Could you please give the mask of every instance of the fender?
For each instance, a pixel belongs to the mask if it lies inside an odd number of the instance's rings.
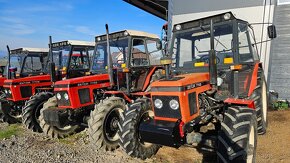
[[[254,67],[253,73],[251,79],[251,83],[249,89],[248,96],[249,98],[255,89],[257,85],[257,82],[258,70],[261,66],[262,67],[261,63],[256,63]]]
[[[131,103],[132,101],[133,100],[124,93],[125,92],[119,91],[107,91],[103,94],[108,95],[116,95],[120,96],[126,100],[126,102]]]
[[[142,91],[145,91],[148,86],[150,83],[151,78],[152,76],[155,72],[157,68],[158,67],[153,67],[150,71],[146,78],[145,83],[144,83]]]
[[[227,98],[224,102],[224,103],[229,104],[234,104],[243,105],[247,106],[252,109],[255,109],[255,105],[253,100],[235,99],[237,98]]]

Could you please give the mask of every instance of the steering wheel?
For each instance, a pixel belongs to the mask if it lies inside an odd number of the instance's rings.
[[[207,55],[205,55],[200,58],[201,61],[206,63],[209,64],[209,56]],[[219,64],[220,63],[220,59],[216,56],[216,64]]]

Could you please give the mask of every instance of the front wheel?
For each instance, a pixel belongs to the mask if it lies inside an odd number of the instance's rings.
[[[139,125],[142,120],[149,118],[151,118],[150,113],[150,100],[143,98],[145,99],[140,99],[138,100],[128,108],[124,111],[124,118],[120,120],[119,127],[120,144],[127,154],[133,157],[135,157],[145,160],[143,159],[149,158],[156,154],[160,147],[159,145],[143,142],[141,141],[139,133]]]
[[[20,109],[18,110],[17,106],[13,106],[9,104],[9,103],[5,101],[1,101],[0,104],[0,110],[1,114],[0,115],[1,121],[6,122],[10,124],[19,123],[21,123],[21,113]]]
[[[77,132],[81,129],[79,125],[68,125],[62,128],[56,127],[57,126],[52,126],[46,123],[44,119],[44,115],[43,114],[44,110],[48,109],[52,107],[57,107],[57,100],[55,96],[51,98],[50,97],[47,102],[43,104],[43,109],[41,109],[39,118],[40,124],[41,127],[44,133],[45,134],[50,137],[53,138],[64,138]]]
[[[31,97],[26,103],[22,110],[22,121],[25,127],[35,132],[42,132],[42,130],[39,124],[39,121],[40,111],[43,107],[43,105],[47,100],[53,96],[53,93],[49,92],[40,92],[42,93],[38,93]]]
[[[122,113],[125,109],[125,103],[123,99],[116,97],[111,97],[109,98],[104,100],[98,104],[95,105],[95,109],[91,113],[88,123],[89,128],[88,129],[88,133],[91,141],[96,150],[101,149],[105,150],[106,151],[112,151],[118,148],[119,147],[118,142],[119,136],[117,135],[118,127],[118,123],[120,119],[120,117]]]
[[[221,128],[218,134],[217,147],[217,161],[225,163],[229,162],[242,163],[254,163],[256,157],[257,135],[257,120],[255,111],[249,108],[243,107],[235,106],[233,107],[229,107],[225,113],[223,122],[221,122]]]

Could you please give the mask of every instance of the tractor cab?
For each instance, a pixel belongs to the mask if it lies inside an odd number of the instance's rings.
[[[94,48],[94,44],[95,43],[91,42],[72,40],[66,40],[68,41],[64,41],[52,43],[52,52],[53,56],[50,56],[50,61],[52,57],[52,59],[55,64],[56,76],[57,74],[56,80],[61,80],[64,78],[66,79],[78,77],[85,76],[85,73],[89,71],[90,67],[90,57],[93,53]]]
[[[114,83],[118,90],[127,90],[123,92],[129,93],[132,92],[145,91],[149,83],[147,78],[149,74],[152,70],[156,68],[154,65],[158,65],[162,54],[160,47],[160,41],[157,35],[139,31],[127,30],[118,32],[109,34],[109,43],[110,51],[111,55],[107,55],[107,42],[106,35],[96,37],[96,55],[95,59],[97,59],[93,64],[93,69],[97,67],[103,69],[107,66],[109,68],[111,67],[106,65],[107,58],[102,56],[112,56],[112,66],[114,79]],[[121,77],[120,79],[115,77],[117,76]],[[97,58],[101,58],[100,60]]]
[[[8,70],[9,76],[12,80],[13,79],[24,77],[39,75],[45,73],[44,69],[46,61],[47,61],[48,53],[48,49],[46,48],[17,48],[19,49],[14,49],[10,51],[9,55],[11,55],[7,58],[9,58],[8,65],[9,65]]]

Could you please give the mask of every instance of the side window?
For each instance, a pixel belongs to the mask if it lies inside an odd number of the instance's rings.
[[[89,69],[89,56],[87,54],[86,49],[82,49],[84,48],[81,49],[73,50],[70,63],[70,69]]]
[[[133,45],[131,51],[131,65],[134,66],[145,66],[149,65],[148,55],[146,54],[145,45],[145,41],[142,39],[133,39]]]
[[[247,26],[243,24],[239,24],[239,32],[238,36],[239,42],[239,61],[242,62],[253,62],[253,56],[250,51],[250,48],[248,40],[248,33]]]
[[[160,65],[160,59],[162,56],[162,50],[160,49],[158,49],[158,42],[155,40],[146,40],[147,47],[149,55],[150,64],[153,65]]]
[[[182,67],[183,67],[184,63],[190,61],[192,61],[192,40],[191,40],[180,38],[179,45],[180,43],[179,47],[180,45],[180,51],[179,66]]]
[[[104,69],[106,65],[105,62],[105,47],[100,45],[99,44],[96,48],[96,54],[93,59],[93,63],[92,68],[94,70],[99,70]]]
[[[41,57],[27,57],[25,61],[25,66],[24,64],[23,71],[24,73],[33,72],[40,72],[42,69],[42,64],[40,58]]]

